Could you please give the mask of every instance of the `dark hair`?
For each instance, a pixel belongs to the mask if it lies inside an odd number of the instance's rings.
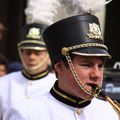
[[[5,67],[8,73],[8,60],[4,55],[0,54],[0,64],[3,64]]]
[[[21,62],[17,61],[12,61],[14,62],[10,62],[8,65],[8,73],[19,71],[23,70],[23,64],[22,66]]]
[[[69,67],[68,62],[65,56],[63,56],[62,59],[63,62],[66,67]],[[70,53],[70,55],[69,53],[71,59],[72,61],[75,55]],[[54,70],[57,78],[58,74],[56,70],[55,70],[53,66],[53,70]]]

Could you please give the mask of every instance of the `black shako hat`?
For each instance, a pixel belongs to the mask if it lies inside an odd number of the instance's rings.
[[[18,42],[18,47],[22,49],[31,49],[42,50],[46,49],[46,47],[42,37],[42,34],[45,29],[47,26],[42,24],[36,23],[33,23],[29,24],[25,24],[23,27],[22,31],[21,32],[21,36],[19,44]]]
[[[99,56],[107,58],[111,58],[111,57],[107,51],[108,51],[107,47],[104,43],[103,37],[101,32],[100,25],[98,18],[96,16],[89,14],[85,14],[83,15],[79,15],[70,17],[59,21],[53,24],[46,29],[43,33],[43,38],[49,53],[51,60],[53,66],[56,62],[57,62],[63,58],[63,57],[67,52],[79,55],[86,56]]]

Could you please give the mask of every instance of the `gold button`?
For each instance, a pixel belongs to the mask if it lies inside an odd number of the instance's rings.
[[[30,81],[29,80],[29,85],[32,86],[32,82]]]
[[[76,112],[79,116],[81,111],[80,110],[80,109],[76,109]]]
[[[28,99],[32,98],[30,96],[26,96],[27,100]]]

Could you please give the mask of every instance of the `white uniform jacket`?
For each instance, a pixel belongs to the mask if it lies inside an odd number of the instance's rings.
[[[13,109],[11,109],[9,114],[7,120],[119,120],[117,113],[114,111],[110,104],[105,101],[94,98],[89,105],[83,108],[78,108],[72,107],[61,102],[56,99],[49,93],[48,93],[44,95],[39,97],[27,100],[26,101],[26,102],[19,104],[13,107]]]
[[[10,107],[14,105],[15,104],[21,103],[25,100],[29,100],[28,101],[33,98],[36,98],[41,95],[49,91],[50,89],[53,85],[56,79],[55,75],[51,73],[50,73],[46,76],[40,79],[36,80],[29,80],[23,76],[22,72],[20,71],[18,72],[14,72],[7,75],[1,78],[0,79],[0,115],[2,116],[2,120],[6,119],[7,115],[8,110],[9,112]]]

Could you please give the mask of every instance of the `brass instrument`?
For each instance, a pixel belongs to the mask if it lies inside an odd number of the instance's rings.
[[[120,120],[120,105],[117,101],[113,100],[108,96],[106,95],[104,90],[100,88],[101,89],[99,93],[100,96],[102,97],[111,104],[113,108],[117,113],[119,117]]]

